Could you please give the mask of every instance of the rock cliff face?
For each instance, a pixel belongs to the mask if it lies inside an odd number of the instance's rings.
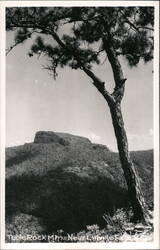
[[[51,233],[57,230],[62,229],[67,232],[75,232],[84,228],[88,225],[97,224],[103,226],[104,224],[102,217],[104,213],[109,213],[112,215],[116,208],[128,206],[128,200],[126,186],[123,174],[120,165],[118,154],[110,151],[105,145],[93,144],[86,138],[80,137],[62,133],[46,132],[37,132],[35,136],[34,143],[30,143],[20,146],[6,149],[6,213],[7,229],[10,234],[15,226],[15,219],[19,215],[22,221],[18,223],[23,224],[23,230],[25,230],[25,224],[23,220],[28,222],[29,218],[33,216],[35,222],[35,232],[39,228],[46,233]],[[146,200],[150,205],[153,201],[153,150],[147,151],[133,152],[131,155],[141,179],[142,187]],[[34,228],[33,222],[31,227]],[[21,227],[19,224],[18,231]],[[38,220],[40,224],[37,226]]]

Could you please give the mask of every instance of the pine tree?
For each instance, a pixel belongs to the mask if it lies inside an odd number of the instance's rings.
[[[32,37],[32,33],[37,35],[28,54],[30,57],[36,54],[38,55],[45,54],[50,60],[50,64],[45,67],[53,73],[55,80],[58,76],[58,72],[59,67],[68,66],[76,70],[80,70],[92,80],[92,83],[104,98],[109,107],[118,147],[121,164],[128,188],[128,192],[134,215],[134,220],[142,221],[146,222],[148,216],[147,209],[140,186],[139,180],[129,153],[127,137],[124,125],[121,108],[121,104],[125,91],[125,86],[127,79],[125,78],[119,58],[123,56],[131,67],[137,66],[141,59],[146,63],[153,59],[153,43],[154,7],[73,7],[69,8],[65,7],[22,7],[20,8],[6,8],[6,30],[15,30],[15,43],[12,47],[8,49],[7,53],[17,45]],[[93,65],[102,63],[102,55],[106,55],[108,59],[106,62],[110,64],[113,72],[114,83],[115,85],[112,93],[109,93],[106,88],[107,84],[96,76],[93,71]],[[47,43],[47,36],[52,38],[54,42]],[[67,29],[67,34],[64,33]]]

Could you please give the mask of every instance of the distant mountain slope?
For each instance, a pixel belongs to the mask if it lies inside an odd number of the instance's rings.
[[[102,215],[107,212],[113,214],[114,209],[118,207],[123,207],[128,206],[128,201],[125,181],[119,160],[118,154],[110,151],[105,145],[93,144],[86,138],[70,135],[71,134],[60,133],[46,134],[49,132],[40,132],[38,142],[25,144],[21,146],[14,147],[6,149],[6,212],[7,230],[11,231],[16,215],[23,220],[24,216],[33,216],[39,224],[39,228],[43,228],[44,232],[52,232],[59,229],[63,229],[68,232],[74,232],[84,228],[87,225],[96,224],[103,225]],[[144,193],[147,204],[153,204],[153,150],[146,151],[136,151],[131,153],[131,155],[141,179],[142,189]],[[51,138],[47,137],[54,136]]]

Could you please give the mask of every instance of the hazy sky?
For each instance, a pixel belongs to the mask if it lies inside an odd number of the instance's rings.
[[[6,146],[12,146],[35,140],[34,139],[35,132],[41,130],[63,132],[70,133],[87,137],[94,142],[105,144],[111,149],[116,152],[117,148],[109,110],[105,101],[96,89],[92,84],[90,79],[85,75],[83,71],[77,70],[72,70],[67,67],[58,71],[59,74],[56,82],[47,70],[42,69],[42,65],[46,62],[44,57],[36,58],[38,57],[28,57],[27,54],[31,41],[29,41],[24,44],[20,45],[13,49],[7,57],[6,74]],[[153,148],[152,142],[153,138],[152,132],[153,124],[153,84],[152,63],[145,65],[141,62],[137,68],[129,68],[126,62],[122,60],[124,74],[127,79],[125,96],[122,102],[122,109],[124,117],[125,126],[128,136],[130,150],[145,149]],[[108,63],[101,66],[94,67],[94,71],[101,79],[106,81],[110,90],[113,82],[111,69]],[[7,33],[7,46],[12,42],[13,36],[13,32]]]

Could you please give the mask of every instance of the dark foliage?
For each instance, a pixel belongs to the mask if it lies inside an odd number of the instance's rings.
[[[74,7],[70,8],[60,7],[49,8],[45,7],[36,7],[38,8],[29,7],[23,8],[7,8],[6,13],[6,26],[7,30],[16,30],[17,32],[15,38],[16,44],[20,43],[31,37],[33,33],[39,33],[33,44],[29,53],[29,56],[36,54],[40,55],[42,53],[46,55],[50,59],[50,63],[46,68],[54,72],[54,77],[58,76],[56,70],[58,66],[62,67],[69,66],[74,69],[80,68],[84,64],[89,70],[94,62],[95,63],[99,64],[102,59],[101,54],[105,52],[102,41],[104,36],[107,38],[108,34],[117,55],[125,56],[130,66],[136,66],[141,59],[148,63],[153,57],[153,36],[154,14],[154,7],[80,7]],[[43,41],[41,34],[50,35],[55,40],[54,32],[58,34],[64,33],[63,35],[59,35],[60,41],[65,44],[65,48],[59,44],[54,46],[52,42],[48,44]],[[65,34],[65,26],[67,29],[67,34]],[[77,62],[77,56],[79,59]]]

